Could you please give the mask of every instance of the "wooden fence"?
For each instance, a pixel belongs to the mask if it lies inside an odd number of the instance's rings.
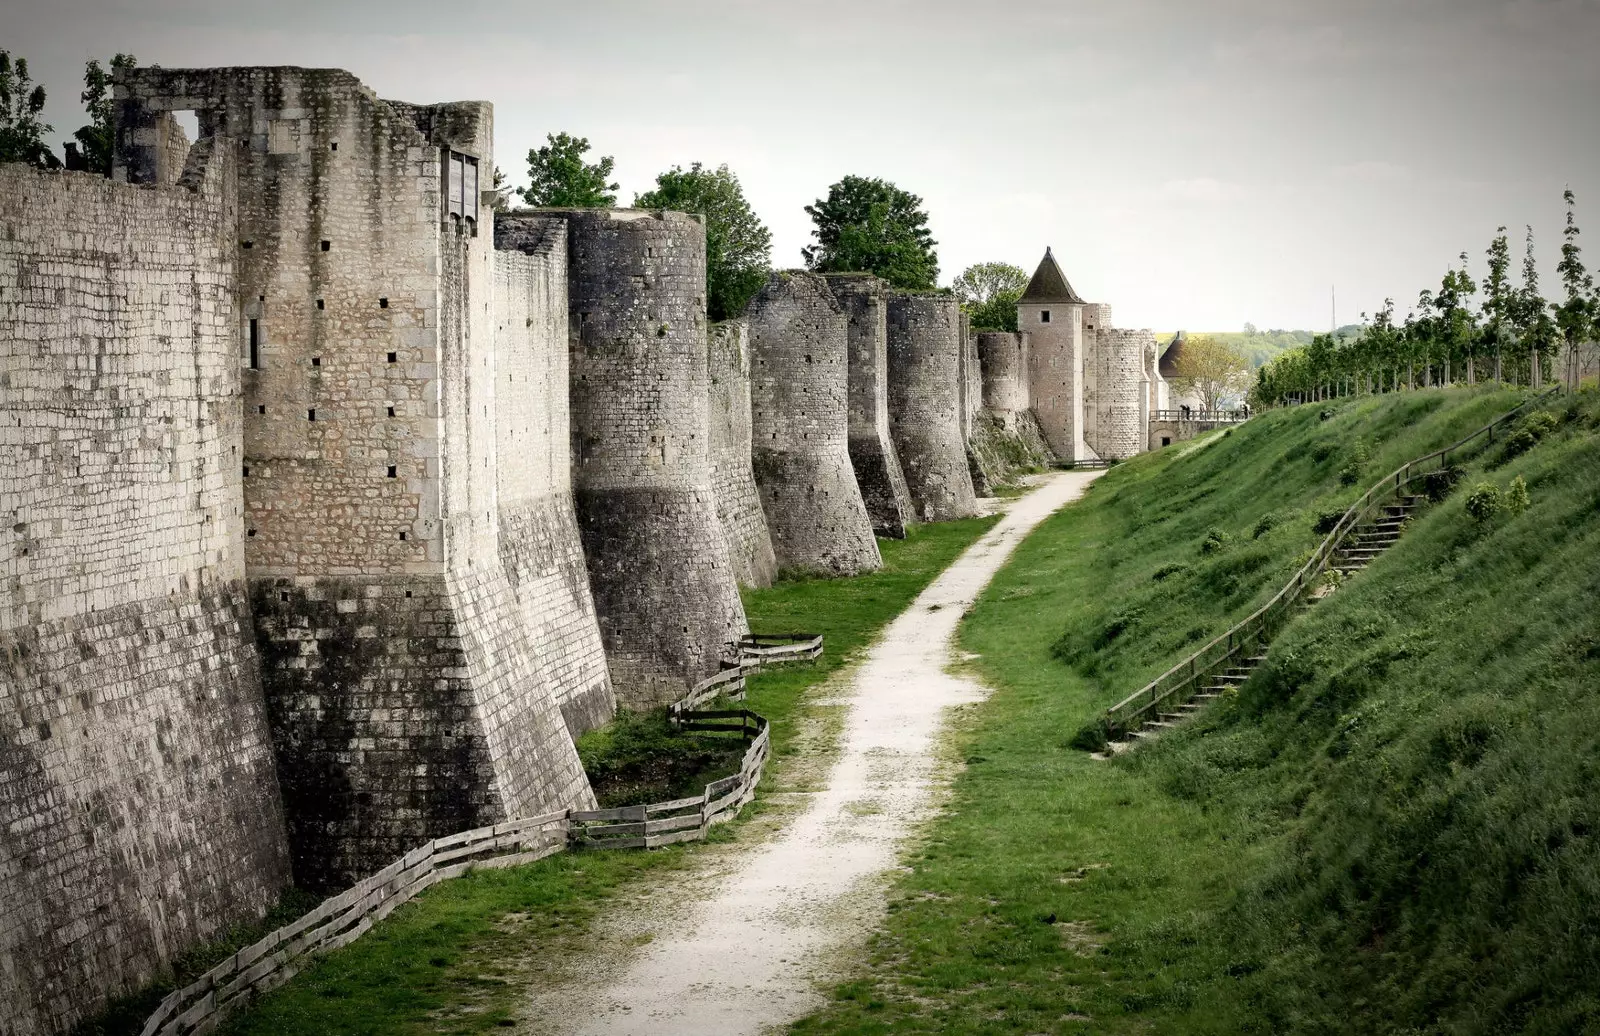
[[[1188,409],[1151,410],[1149,417],[1150,422],[1190,422],[1216,425],[1241,423],[1249,418],[1250,411],[1243,409],[1219,410]]]
[[[1191,698],[1207,680],[1253,649],[1267,645],[1291,616],[1294,605],[1322,573],[1346,537],[1364,520],[1366,515],[1390,495],[1412,482],[1449,465],[1451,454],[1482,438],[1492,443],[1496,428],[1558,391],[1552,390],[1536,395],[1453,444],[1411,460],[1374,484],[1351,506],[1298,572],[1269,602],[1138,691],[1107,709],[1105,721],[1109,738],[1114,738],[1143,724],[1145,716],[1165,705],[1175,707]]]
[[[768,665],[814,659],[823,651],[820,634],[746,636],[740,643],[740,661],[700,683],[668,711],[680,729],[738,731],[749,741],[738,772],[707,784],[700,795],[656,804],[584,811],[566,810],[497,824],[435,838],[215,966],[192,983],[167,995],[145,1022],[140,1036],[185,1036],[213,1031],[235,1007],[288,981],[315,958],[353,942],[392,911],[432,885],[475,869],[503,868],[536,861],[571,846],[601,849],[653,848],[703,838],[712,826],[732,819],[753,798],[770,751],[770,729],[766,719],[746,709],[697,711],[692,707],[718,697],[743,698],[745,672]]]

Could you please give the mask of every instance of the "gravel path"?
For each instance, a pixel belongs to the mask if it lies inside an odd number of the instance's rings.
[[[849,706],[837,762],[823,787],[773,839],[737,853],[732,867],[713,877],[704,897],[652,919],[630,942],[645,944],[633,955],[599,968],[577,984],[529,1006],[536,1027],[558,1033],[708,1036],[760,1033],[795,1020],[823,1004],[819,983],[836,978],[841,952],[855,948],[883,915],[884,890],[902,839],[937,806],[936,746],[946,708],[983,699],[984,689],[970,679],[947,673],[957,622],[1024,536],[1052,512],[1078,497],[1098,472],[1047,475],[1029,494],[1010,502],[1003,519],[955,561],[892,623],[856,670],[844,694]]]

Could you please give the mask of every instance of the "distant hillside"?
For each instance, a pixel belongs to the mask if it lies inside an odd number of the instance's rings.
[[[1314,334],[1323,333],[1304,330],[1255,330],[1224,332],[1225,331],[1186,330],[1189,335],[1205,334],[1220,340],[1238,349],[1249,361],[1252,367],[1259,367],[1286,350],[1310,344]],[[1337,333],[1342,336],[1354,336],[1360,329],[1360,325],[1345,325]],[[1159,344],[1165,346],[1175,336],[1176,332],[1161,332],[1156,335]]]

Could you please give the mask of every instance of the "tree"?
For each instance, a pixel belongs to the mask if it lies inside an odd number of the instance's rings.
[[[1229,345],[1208,335],[1187,337],[1176,359],[1173,383],[1180,394],[1198,396],[1205,410],[1217,410],[1224,398],[1242,390],[1247,384],[1249,368],[1243,357]]]
[[[601,208],[616,206],[618,184],[609,181],[614,169],[614,158],[606,155],[594,164],[585,163],[582,156],[591,148],[587,138],[575,138],[563,132],[547,135],[548,146],[530,150],[528,154],[530,185],[519,192],[529,205],[543,207]]]
[[[770,265],[771,233],[755,214],[744,195],[738,178],[724,165],[710,171],[697,161],[687,171],[677,165],[656,177],[657,189],[635,196],[636,207],[700,213],[705,217],[707,265],[707,312],[711,320],[724,320],[738,315],[766,280]]]
[[[1595,315],[1591,310],[1591,294],[1595,286],[1581,259],[1581,250],[1576,241],[1580,232],[1575,220],[1575,195],[1568,187],[1563,196],[1567,208],[1560,262],[1557,267],[1566,296],[1564,302],[1549,304],[1566,345],[1566,382],[1575,391],[1579,370],[1577,350],[1591,332]]]
[[[1025,270],[1002,261],[971,265],[953,280],[952,289],[960,300],[974,330],[1017,331],[1016,304],[1026,289],[1030,277]]]
[[[84,78],[85,87],[80,97],[91,122],[75,131],[74,136],[81,149],[87,170],[109,176],[111,172],[114,140],[115,101],[112,95],[113,80],[115,72],[137,68],[137,58],[130,54],[118,53],[110,59],[109,69],[94,58],[86,63]]]
[[[61,163],[44,142],[44,135],[53,131],[53,127],[39,120],[47,98],[44,86],[32,84],[26,59],[18,58],[14,61],[8,51],[0,50],[0,162],[21,162],[42,168],[59,168]]]
[[[1532,227],[1527,226],[1522,282],[1512,301],[1512,323],[1520,345],[1529,357],[1528,383],[1533,384],[1536,378],[1542,378],[1543,370],[1550,348],[1558,338],[1558,332],[1545,301],[1540,293]]]
[[[1509,249],[1505,226],[1500,226],[1486,253],[1488,264],[1488,274],[1483,283],[1485,298],[1482,309],[1485,320],[1484,335],[1484,350],[1494,358],[1494,378],[1498,383],[1502,376],[1503,350],[1509,339],[1513,299],[1513,292],[1509,278]]]
[[[816,244],[801,250],[807,267],[818,272],[872,272],[902,290],[926,290],[935,287],[938,270],[936,244],[926,226],[929,217],[921,208],[922,199],[884,180],[847,176],[830,187],[828,197],[804,209],[814,219]]]

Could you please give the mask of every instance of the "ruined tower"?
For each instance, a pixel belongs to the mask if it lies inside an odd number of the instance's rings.
[[[698,681],[715,674],[747,628],[712,486],[705,303],[705,232],[699,216],[641,210],[543,210],[567,221],[572,365],[570,374],[574,485],[579,522],[608,662],[619,703],[643,708],[673,701]]]
[[[1090,454],[1084,438],[1084,300],[1076,294],[1048,248],[1018,304],[1018,328],[1030,335],[1030,365],[1033,408],[1047,441],[1055,455],[1065,460],[1086,459]]]
[[[1096,358],[1098,370],[1097,382],[1095,436],[1092,444],[1099,456],[1109,459],[1125,459],[1147,449],[1150,389],[1147,367],[1148,357],[1154,349],[1154,337],[1150,331],[1101,327],[1096,328],[1097,340]]]
[[[501,561],[533,637],[544,682],[553,690],[569,732],[576,736],[613,718],[615,705],[572,503],[570,438],[566,224],[554,218],[520,217],[495,221],[494,294],[498,465],[497,478]]]
[[[985,408],[997,414],[1010,416],[1029,410],[1032,406],[1028,377],[1030,335],[1025,332],[980,332],[975,336],[982,377],[982,403]]]
[[[888,407],[887,283],[870,273],[826,274],[827,284],[848,319],[849,454],[859,487],[876,534],[892,538],[904,538],[906,526],[916,521],[915,511],[896,450],[890,437]]]
[[[889,296],[887,319],[888,369],[887,377],[890,430],[919,519],[946,520],[975,515],[976,503],[962,432],[962,372],[959,302],[952,296],[935,293],[894,293]]]
[[[234,216],[231,152],[204,139],[168,163],[161,181],[138,188],[87,174],[43,174],[19,163],[0,166],[0,414],[0,514],[8,538],[0,583],[0,1030],[21,1035],[66,1031],[112,996],[135,991],[186,950],[264,914],[290,880],[289,859],[248,602],[241,466],[240,381],[233,288]]]
[[[480,102],[427,106],[382,101],[345,71],[290,68],[151,69],[128,72],[120,84],[116,176],[141,183],[161,173],[152,130],[174,110],[196,110],[203,132],[217,135],[240,155],[235,334],[243,380],[245,559],[297,881],[312,886],[342,886],[429,838],[492,822],[593,801],[518,596],[501,562],[491,219],[481,197],[492,166],[490,105]]]
[[[752,468],[751,367],[748,324],[741,319],[712,325],[708,334],[710,444],[713,486],[720,521],[737,581],[743,586],[755,588],[770,586],[776,576],[777,563]]]
[[[831,575],[851,575],[881,567],[881,558],[849,456],[848,323],[822,276],[804,271],[775,271],[746,307],[751,343],[752,465],[780,567]]]

